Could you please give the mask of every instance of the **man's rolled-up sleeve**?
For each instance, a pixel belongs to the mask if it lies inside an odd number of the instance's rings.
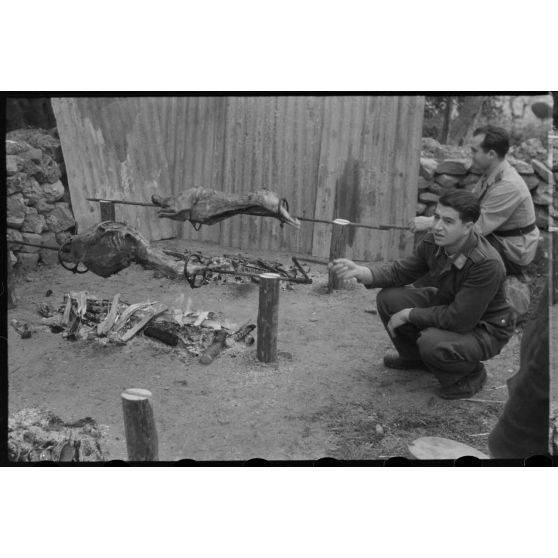
[[[497,260],[486,260],[473,265],[461,288],[456,295],[452,303],[445,305],[436,306],[425,308],[413,308],[409,315],[409,321],[420,329],[434,327],[458,333],[465,333],[473,330],[479,322],[504,279],[504,274],[500,264]]]
[[[488,235],[496,230],[507,221],[522,201],[521,193],[517,189],[512,182],[502,182],[493,188],[483,201],[481,205],[481,214],[475,225],[475,230],[484,236]]]

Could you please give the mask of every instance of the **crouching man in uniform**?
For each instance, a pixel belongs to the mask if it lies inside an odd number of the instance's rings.
[[[513,334],[515,323],[514,313],[507,302],[504,289],[505,267],[496,249],[473,228],[480,215],[480,205],[477,197],[470,192],[459,190],[441,197],[436,210],[432,229],[409,257],[386,264],[361,266],[347,259],[337,259],[329,264],[331,272],[341,279],[355,278],[367,288],[382,288],[377,297],[377,309],[398,353],[384,356],[385,367],[400,369],[426,369],[431,371],[441,383],[440,397],[447,399],[469,398],[483,387],[487,376],[483,362],[498,354]],[[406,286],[428,273],[432,287],[417,288]]]

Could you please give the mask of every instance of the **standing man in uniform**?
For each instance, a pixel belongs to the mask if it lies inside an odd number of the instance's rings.
[[[536,225],[535,209],[529,190],[522,178],[506,159],[506,155],[509,149],[509,134],[502,128],[489,125],[474,131],[472,143],[473,168],[483,173],[473,192],[478,196],[481,206],[481,215],[475,226],[475,230],[485,236],[502,258],[505,265],[507,275],[522,275],[527,265],[533,261],[536,253],[539,237],[539,231]],[[418,216],[411,225],[412,232],[429,230],[435,218]]]
[[[337,259],[329,264],[330,270],[343,280],[355,278],[367,288],[382,288],[377,297],[378,312],[398,353],[384,356],[384,365],[390,368],[403,369],[423,368],[431,371],[442,385],[440,396],[446,399],[468,398],[481,389],[488,375],[482,362],[498,354],[513,334],[515,323],[514,313],[506,300],[504,288],[505,270],[501,257],[488,241],[474,230],[481,211],[476,195],[464,190],[457,190],[440,198],[434,217],[433,227],[411,256],[390,263],[361,266],[348,259]],[[405,287],[428,273],[433,287],[415,288]]]

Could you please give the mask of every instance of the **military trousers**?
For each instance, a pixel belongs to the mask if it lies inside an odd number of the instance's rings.
[[[469,333],[459,333],[434,327],[421,329],[408,322],[395,330],[395,337],[390,338],[402,359],[421,360],[443,386],[451,385],[481,368],[483,360],[487,360],[498,354],[507,342],[490,334],[489,330],[480,325]],[[428,307],[439,305],[436,299],[437,288],[433,287],[418,288],[410,287],[383,288],[377,295],[377,307],[379,315],[386,329],[392,315],[405,308]]]

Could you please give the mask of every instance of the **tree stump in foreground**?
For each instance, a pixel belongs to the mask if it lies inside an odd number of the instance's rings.
[[[136,388],[132,388],[124,391],[121,395],[123,409],[125,432],[128,456],[129,461],[158,461],[158,439],[151,400],[152,396],[151,392],[145,389]]]

